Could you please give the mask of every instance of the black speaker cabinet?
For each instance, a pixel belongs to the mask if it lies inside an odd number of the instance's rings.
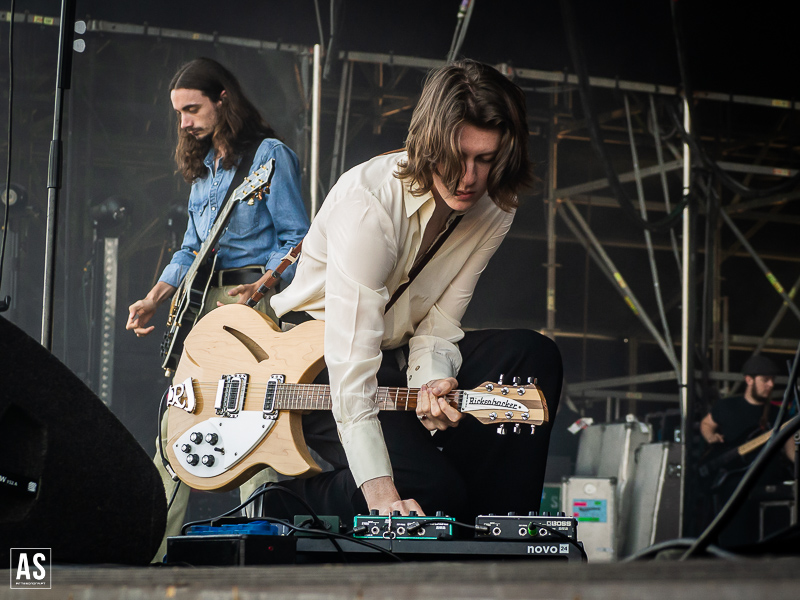
[[[156,552],[166,529],[166,503],[163,485],[151,459],[131,434],[92,391],[55,357],[13,324],[0,316],[0,564],[8,564],[11,548],[51,548],[53,564],[147,564]]]

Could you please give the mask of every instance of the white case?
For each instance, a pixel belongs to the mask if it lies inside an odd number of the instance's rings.
[[[562,510],[569,516],[574,516],[578,521],[577,533],[579,541],[583,542],[584,549],[590,562],[610,562],[618,557],[617,526],[618,513],[616,499],[617,480],[612,477],[583,477],[573,476],[562,481]]]

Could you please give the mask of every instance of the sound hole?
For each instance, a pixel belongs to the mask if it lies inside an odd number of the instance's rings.
[[[269,359],[269,356],[263,348],[251,338],[237,329],[227,326],[223,326],[224,330],[233,336],[251,353],[258,362],[262,362]]]

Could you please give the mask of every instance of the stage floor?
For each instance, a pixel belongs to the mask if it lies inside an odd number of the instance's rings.
[[[181,567],[53,566],[51,590],[10,590],[8,583],[0,586],[0,599],[141,600],[162,599],[243,600],[331,600],[408,599],[423,600],[474,599],[655,600],[732,599],[751,600],[755,598],[796,599],[800,596],[800,557],[763,558],[732,561],[701,559],[681,563],[667,560],[627,563],[593,564],[569,563],[538,559],[497,562],[410,562],[399,564],[321,565],[242,567]],[[5,570],[4,577],[9,581],[11,571]]]

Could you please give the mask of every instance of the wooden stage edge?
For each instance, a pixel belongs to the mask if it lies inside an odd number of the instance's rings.
[[[556,562],[545,560],[494,562],[409,562],[400,564],[320,565],[242,567],[184,567],[54,566],[52,570],[52,588],[48,590],[10,590],[10,570],[4,570],[5,583],[0,583],[0,599],[131,600],[169,599],[228,600],[407,600],[491,599],[640,600],[714,600],[718,599],[749,600],[760,598],[796,600],[800,595],[800,557],[766,557],[729,561],[718,559],[701,559],[684,562],[662,560],[630,563],[588,564]]]

